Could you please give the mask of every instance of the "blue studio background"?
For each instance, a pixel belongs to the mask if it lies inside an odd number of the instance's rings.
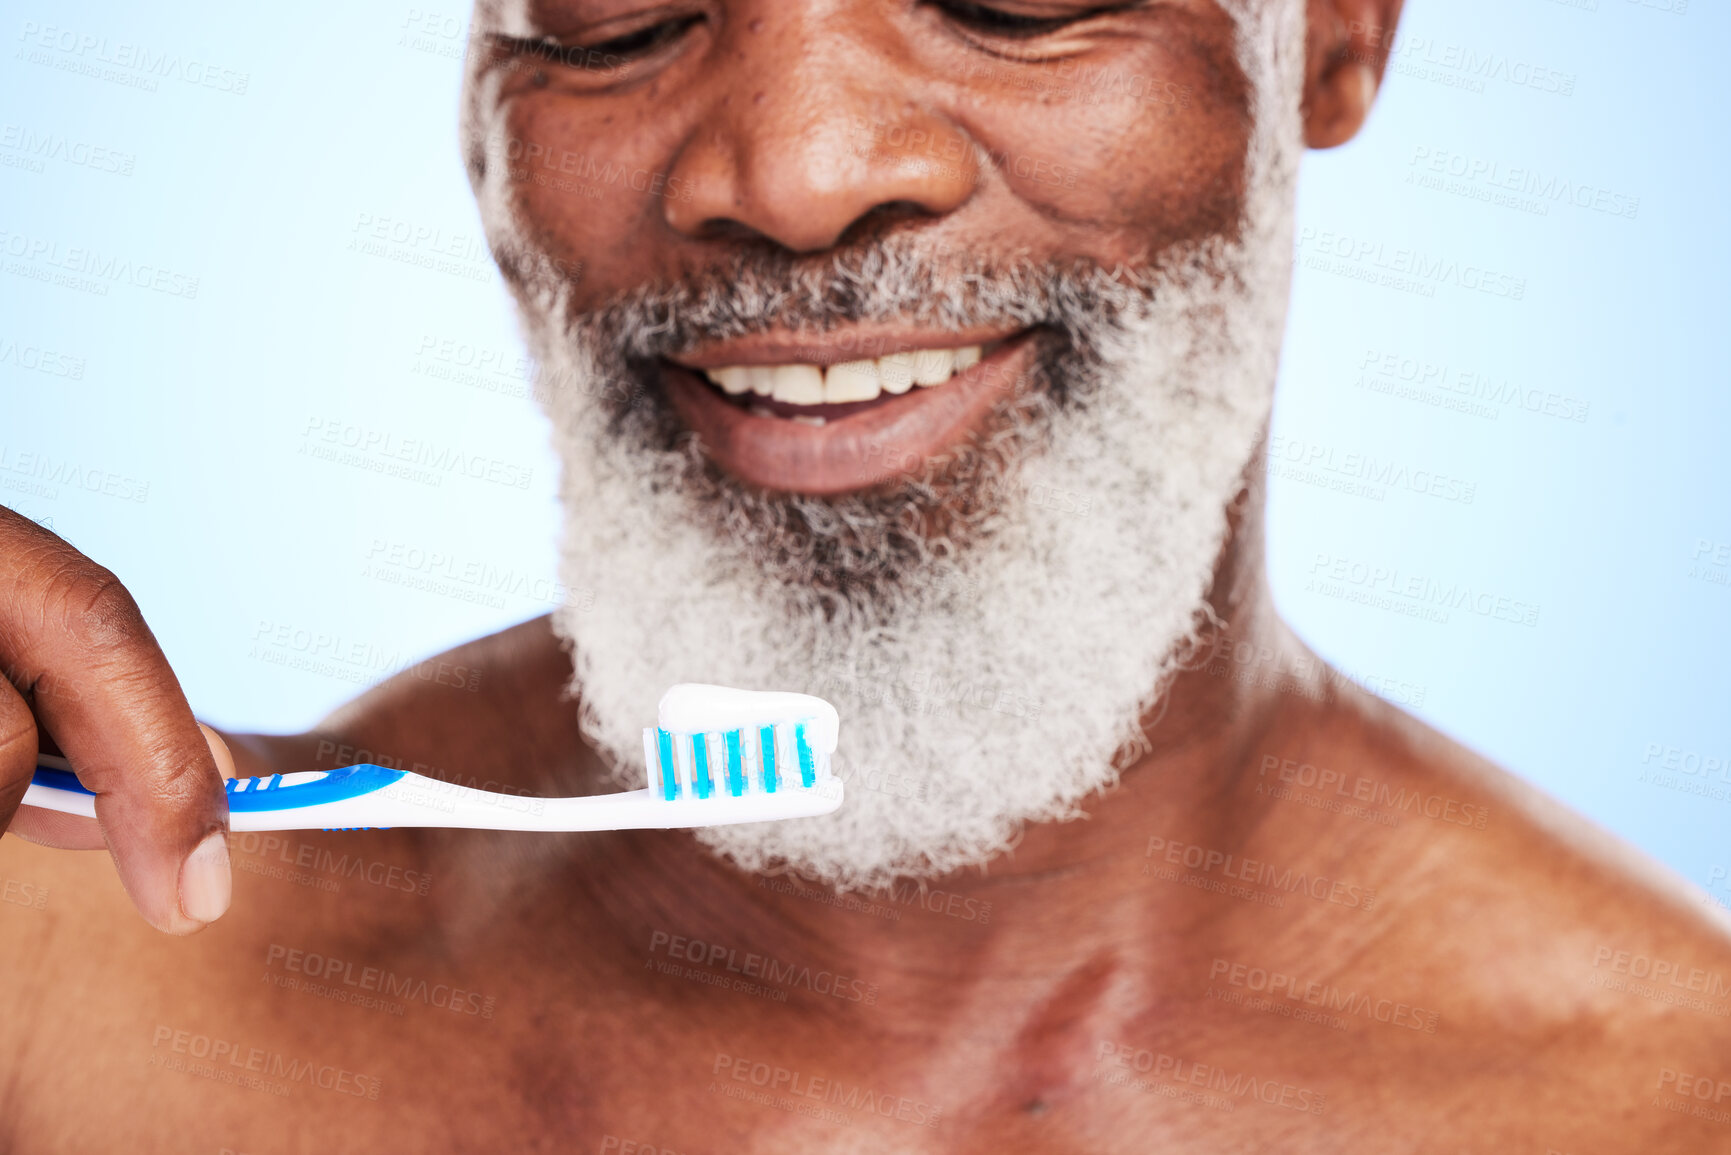
[[[1729,904],[1731,853],[1731,530],[1725,269],[1731,265],[1723,123],[1731,11],[1696,0],[1410,0],[1378,110],[1357,142],[1305,161],[1291,314],[1271,450],[1271,573],[1278,604],[1305,639],[1352,675],[1627,838]],[[467,11],[376,2],[283,9],[207,3],[6,2],[0,30],[0,501],[42,522],[120,574],[140,601],[201,716],[225,728],[300,730],[374,680],[453,644],[546,611],[554,602],[555,469],[506,297],[487,255],[456,147],[456,104]],[[489,461],[485,477],[392,475],[313,452],[326,436],[422,441]],[[142,285],[101,271],[125,263],[154,270]]]

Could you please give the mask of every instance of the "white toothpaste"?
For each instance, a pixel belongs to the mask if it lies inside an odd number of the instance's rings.
[[[816,753],[834,753],[839,729],[839,714],[829,702],[811,695],[773,691],[750,691],[714,685],[686,683],[673,686],[661,698],[658,709],[658,727],[672,733],[722,732],[807,718],[806,740]]]

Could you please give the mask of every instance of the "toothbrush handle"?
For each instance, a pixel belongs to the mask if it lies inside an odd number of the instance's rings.
[[[361,814],[354,807],[405,778],[414,778],[430,786],[445,787],[444,783],[365,763],[329,772],[314,772],[229,779],[225,784],[230,810],[230,828],[235,831],[351,828],[392,825],[381,821],[376,804]],[[39,753],[36,770],[22,800],[24,805],[95,818],[95,794],[82,786],[66,759]],[[412,800],[406,808],[400,798],[396,808],[405,811],[401,825],[438,825],[434,822],[414,821]]]
[[[482,791],[391,768],[364,763],[328,772],[305,772],[228,780],[231,831],[323,830],[405,827],[433,827],[553,832],[677,828],[751,822],[829,813],[842,803],[842,782],[831,778],[816,789],[726,798],[663,800],[646,789],[578,798],[543,798]],[[25,804],[94,818],[94,794],[83,788],[63,759],[39,755],[38,768],[23,800]]]
[[[486,823],[444,822],[456,810],[447,796],[461,793],[508,799],[508,795],[493,796],[401,771],[368,763],[326,772],[315,771],[229,779],[225,784],[230,813],[230,829],[237,832],[303,829],[359,829],[398,826],[482,825]],[[66,759],[41,754],[22,804],[94,818],[95,795],[80,783]]]
[[[36,770],[22,800],[22,804],[95,819],[94,793],[84,788],[71,771],[70,765],[64,758],[38,753]]]

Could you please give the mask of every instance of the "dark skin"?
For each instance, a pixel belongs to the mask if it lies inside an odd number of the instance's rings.
[[[0,879],[17,881],[0,904],[0,1151],[146,1151],[1200,1151],[1708,1151],[1727,1144],[1727,1126],[1667,1106],[1730,1107],[1731,1037],[1711,984],[1731,978],[1731,930],[1671,876],[1519,782],[1324,669],[1278,620],[1263,577],[1261,469],[1252,463],[1209,599],[1226,628],[1145,722],[1150,747],[1080,822],[1031,826],[1012,854],[850,910],[813,887],[741,874],[680,833],[545,835],[431,831],[233,837],[233,905],[219,920],[192,918],[174,866],[224,818],[219,777],[384,761],[473,784],[548,795],[611,789],[575,724],[568,659],[543,618],[457,649],[442,660],[478,673],[472,692],[406,673],[367,693],[306,735],[204,741],[155,643],[117,582],[37,527],[0,513],[0,648],[16,698],[0,699],[0,822],[39,843],[109,845],[111,857],[0,839]],[[801,69],[814,30],[792,7],[727,10],[751,34],[684,51],[744,54],[682,83],[674,59],[624,93],[572,93],[582,77],[517,73],[504,97],[513,132],[693,179],[691,201],[621,195],[579,206],[527,181],[513,195],[555,251],[584,262],[594,298],[750,243],[821,253],[873,211],[956,240],[1013,235],[1034,252],[1132,259],[1219,224],[1237,194],[1230,146],[1244,117],[1223,13],[1203,2],[1104,17],[1089,51],[1218,96],[1126,148],[1120,131],[1085,132],[1111,112],[1052,101],[1051,121],[1029,123],[1028,90],[922,103],[923,112],[1009,153],[1060,149],[1091,178],[1070,190],[875,163],[824,185],[823,120],[919,82],[928,43],[903,51],[863,5],[829,12],[822,68]],[[1361,63],[1398,3],[1312,3],[1305,131],[1312,146],[1340,144],[1363,121],[1377,73]],[[15,807],[41,725],[100,794],[100,828]],[[272,1056],[313,1064],[328,1085],[271,1074]],[[250,1064],[286,1095],[237,1083]],[[370,966],[395,977],[394,994],[366,978]]]

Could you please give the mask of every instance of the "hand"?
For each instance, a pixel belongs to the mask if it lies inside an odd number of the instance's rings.
[[[230,904],[231,880],[227,843],[228,808],[222,779],[233,774],[233,763],[219,736],[197,723],[170,666],[129,593],[114,576],[49,531],[0,506],[0,687],[0,830],[49,846],[110,849],[125,890],[148,922],[167,933],[188,934],[221,916]],[[70,762],[82,784],[96,794],[96,820],[20,805],[45,736]]]

